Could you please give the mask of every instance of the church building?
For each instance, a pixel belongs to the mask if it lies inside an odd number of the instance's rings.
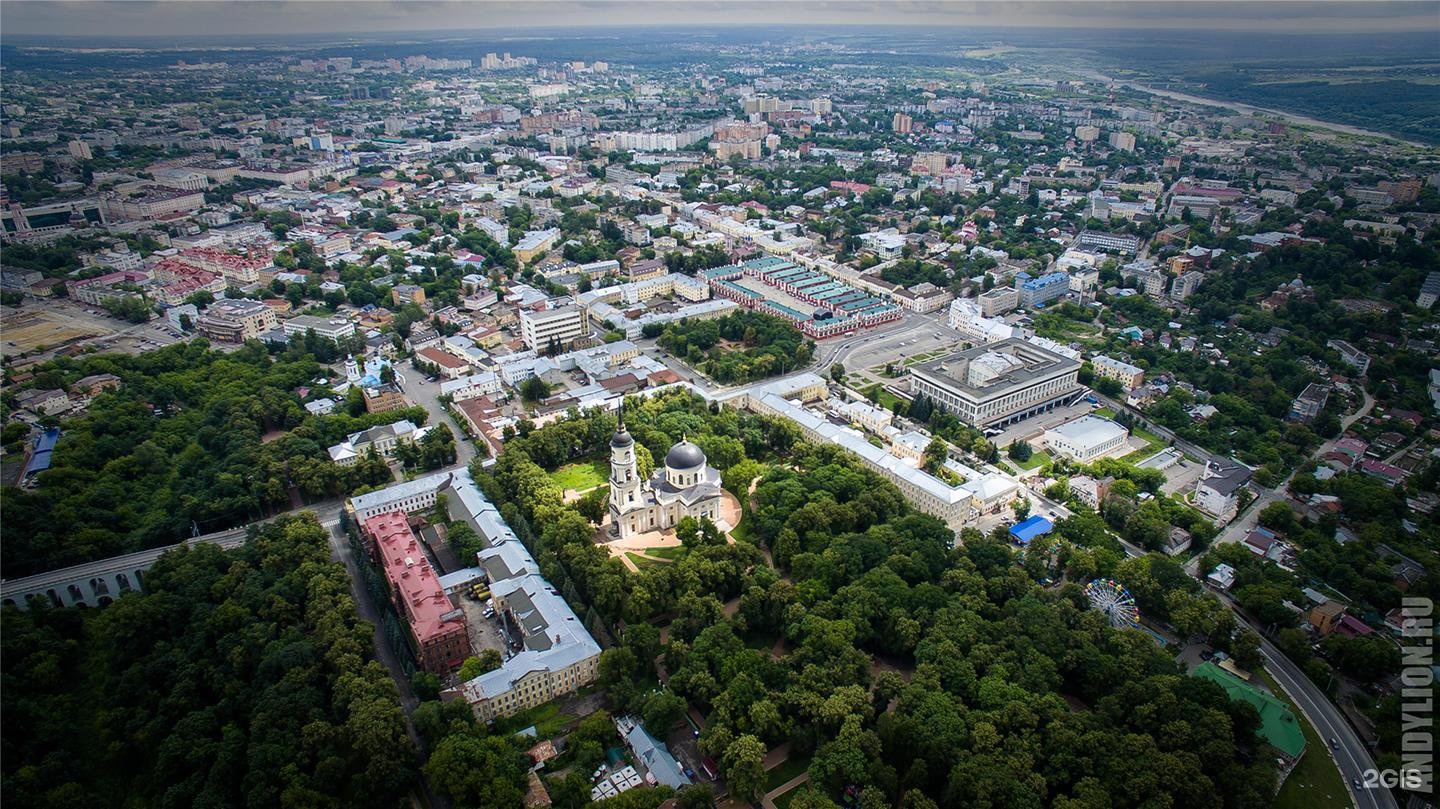
[[[671,529],[684,517],[706,518],[718,522],[720,518],[722,494],[720,473],[708,465],[704,451],[686,439],[673,445],[665,457],[663,469],[657,469],[648,480],[641,480],[638,474],[634,441],[624,424],[623,415],[611,443],[610,512],[612,533],[623,539],[651,531]]]

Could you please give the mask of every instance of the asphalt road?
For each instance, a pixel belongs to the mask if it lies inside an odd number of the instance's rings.
[[[1223,459],[1207,450],[1180,437],[1164,426],[1157,424],[1146,418],[1144,412],[1133,408],[1121,401],[1110,398],[1092,390],[1092,394],[1104,405],[1109,407],[1117,413],[1128,410],[1135,415],[1145,420],[1148,430],[1169,441],[1173,441],[1175,446],[1185,453],[1197,458],[1203,463],[1209,460],[1222,461]]]
[[[1261,652],[1269,672],[1301,710],[1314,727],[1324,746],[1321,751],[1309,750],[1306,754],[1313,755],[1322,753],[1331,757],[1336,763],[1355,806],[1365,809],[1398,809],[1398,803],[1389,789],[1364,787],[1364,773],[1377,767],[1370,751],[1347,722],[1339,710],[1309,678],[1277,648],[1261,635]],[[1254,629],[1225,595],[1221,600],[1233,609],[1240,626]],[[1338,746],[1330,747],[1330,739],[1336,739]],[[1357,780],[1362,785],[1357,789],[1353,784]]]
[[[1265,507],[1282,499],[1301,463],[1277,486],[1264,492],[1251,503],[1246,512],[1237,516],[1212,542],[1212,546],[1241,541],[1258,523],[1259,515]],[[1369,413],[1376,401],[1367,393],[1361,392],[1364,398],[1362,406],[1354,413],[1342,420],[1342,431],[1336,438],[1325,441],[1310,455],[1309,459],[1318,458],[1333,450],[1338,441],[1349,427]],[[1198,574],[1199,556],[1189,560],[1185,567],[1187,572],[1193,576]]]
[[[405,395],[418,405],[424,408],[429,415],[428,424],[432,425],[444,423],[450,428],[454,436],[457,456],[456,466],[467,466],[477,453],[473,442],[465,437],[465,432],[446,411],[439,401],[441,385],[440,380],[433,383],[427,381],[425,376],[413,368],[402,368],[396,366],[396,379]]]
[[[1326,746],[1322,752],[1335,760],[1355,806],[1365,809],[1399,809],[1391,790],[1364,787],[1364,773],[1376,766],[1373,757],[1335,704],[1277,648],[1262,636],[1261,651],[1266,663],[1266,668],[1314,726]],[[1281,500],[1295,471],[1278,485],[1264,492],[1213,541],[1212,545],[1240,541],[1258,524],[1258,515],[1268,504]],[[1365,401],[1355,413],[1342,420],[1342,427],[1346,429],[1370,412],[1374,404],[1373,398],[1362,392]],[[1176,445],[1202,459],[1213,457],[1209,452],[1184,441],[1176,440]],[[1337,438],[1322,443],[1311,455],[1311,459],[1321,457],[1334,448]],[[1228,597],[1222,595],[1221,602],[1229,606],[1241,625],[1252,628]],[[1198,575],[1199,556],[1186,563],[1185,568],[1192,577]],[[1174,438],[1173,432],[1153,424],[1151,429],[1163,437]],[[1100,400],[1120,410],[1123,404],[1102,396]],[[1329,745],[1331,738],[1339,743],[1333,750]],[[1357,790],[1351,782],[1357,779],[1362,786]]]

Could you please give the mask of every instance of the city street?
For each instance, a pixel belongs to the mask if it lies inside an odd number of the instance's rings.
[[[397,382],[407,397],[416,404],[424,408],[429,415],[428,425],[447,424],[454,435],[457,456],[456,465],[465,468],[478,454],[473,442],[465,436],[465,431],[446,411],[439,402],[441,381],[428,382],[425,376],[415,369],[396,365],[395,369]]]

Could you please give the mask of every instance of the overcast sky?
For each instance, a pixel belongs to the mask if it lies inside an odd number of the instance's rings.
[[[873,0],[796,0],[712,2],[633,2],[629,0],[572,0],[516,2],[453,2],[432,0],[232,2],[125,0],[98,3],[61,0],[3,0],[0,4],[0,35],[134,36],[306,34],[476,30],[540,26],[591,27],[651,25],[731,25],[754,24],[974,26],[1194,29],[1314,32],[1436,31],[1440,45],[1440,0],[1412,0],[1408,2],[1189,2],[1185,0],[1016,2],[880,2]]]

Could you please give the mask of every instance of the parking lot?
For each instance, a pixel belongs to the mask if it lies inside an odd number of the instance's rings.
[[[472,654],[477,655],[483,650],[492,649],[500,652],[503,657],[507,657],[506,641],[497,616],[485,617],[485,601],[475,599],[467,591],[457,596],[458,606],[464,612],[469,632]]]

